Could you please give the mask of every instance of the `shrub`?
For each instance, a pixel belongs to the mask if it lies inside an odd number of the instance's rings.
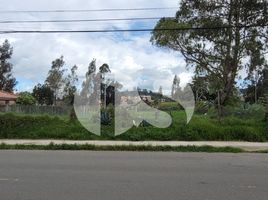
[[[236,117],[238,119],[248,119],[263,120],[265,116],[265,108],[260,104],[251,104],[253,105],[247,104],[242,104],[238,106],[227,106],[223,107],[222,117],[224,118],[234,116],[232,117]],[[212,108],[208,109],[208,116],[210,116],[210,118],[217,118],[218,116],[218,111],[214,107],[210,107]]]
[[[27,105],[32,105],[36,104],[37,101],[36,100],[31,94],[32,93],[27,92],[24,92],[20,93],[18,98],[16,102],[18,103],[16,104]]]
[[[245,119],[234,116],[226,117],[220,122],[216,119],[211,119],[210,117],[202,115],[195,115],[189,124],[186,126],[186,117],[184,112],[176,111],[171,112],[173,119],[173,123],[169,128],[163,129],[157,128],[147,124],[140,127],[134,127],[123,134],[115,137],[113,131],[113,123],[101,127],[102,129],[102,136],[100,137],[92,134],[82,127],[82,125],[76,120],[71,121],[67,118],[52,117],[47,115],[41,116],[5,114],[0,114],[0,138],[10,139],[14,138],[21,139],[62,139],[85,140],[100,140],[104,139],[115,140],[129,140],[134,141],[159,140],[163,141],[178,140],[184,140],[188,141],[199,140],[220,141],[224,140],[259,141],[268,141],[268,124],[264,121],[252,118],[253,119]]]
[[[198,114],[206,114],[209,110],[209,106],[208,102],[200,101],[198,103],[197,101],[195,108],[195,112]]]

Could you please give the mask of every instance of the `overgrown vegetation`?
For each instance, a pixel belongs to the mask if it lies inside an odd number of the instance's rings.
[[[216,99],[215,103],[218,107],[219,115],[222,115],[222,107],[228,105],[233,98],[236,97],[235,90],[239,75],[239,71],[244,70],[248,72],[247,80],[252,81],[257,101],[258,85],[262,85],[255,77],[261,77],[262,70],[267,67],[267,61],[266,57],[267,51],[267,25],[268,19],[267,4],[267,0],[253,1],[247,0],[243,1],[239,0],[227,1],[197,1],[181,0],[179,8],[174,18],[163,18],[158,21],[152,34],[151,41],[157,46],[171,49],[179,52],[183,55],[188,66],[194,70],[195,74],[194,80],[195,86],[196,100],[201,92],[213,94]],[[169,30],[165,31],[159,31],[159,29],[175,29],[184,29],[180,31]],[[199,27],[199,30],[193,30],[185,31],[185,29]]]
[[[58,139],[88,140],[95,139],[128,140],[136,141],[149,140],[160,140],[164,141],[175,140],[216,140],[227,141],[231,140],[254,141],[268,141],[268,64],[267,60],[268,36],[268,5],[267,0],[252,1],[248,0],[218,1],[207,1],[181,0],[178,10],[174,18],[166,17],[160,19],[156,25],[151,38],[152,43],[160,47],[168,48],[178,52],[184,57],[188,68],[194,72],[190,90],[181,87],[180,77],[175,74],[171,88],[171,93],[165,96],[161,85],[158,93],[137,87],[131,91],[125,90],[123,83],[110,79],[108,75],[112,70],[107,63],[97,67],[96,59],[92,60],[88,66],[82,85],[78,86],[78,70],[79,66],[67,67],[63,56],[54,60],[43,84],[36,85],[31,93],[21,92],[17,102],[20,106],[10,106],[6,98],[1,102],[7,106],[0,107],[0,112],[11,112],[24,114],[0,114],[0,138]],[[124,104],[124,109],[137,106],[142,101],[147,105],[169,113],[173,118],[173,123],[169,128],[163,129],[155,128],[146,122],[143,113],[137,118],[142,121],[141,126],[132,128],[122,135],[115,137],[113,132],[114,120],[114,108],[116,102]],[[84,106],[101,107],[101,116],[94,114],[93,118],[102,125],[100,138],[86,131],[78,121],[74,109],[70,112],[68,108],[74,105],[74,93],[80,94],[76,99],[85,112]],[[12,73],[12,65],[10,61],[12,54],[12,48],[7,40],[0,47],[0,90],[12,92],[17,83]],[[195,115],[190,123],[186,125],[185,113],[181,110],[187,106],[193,109],[194,99],[196,103]],[[240,76],[241,72],[248,72],[242,84]],[[52,117],[56,114],[64,115],[60,117]],[[37,116],[44,113],[51,116]],[[154,118],[158,119],[157,111]],[[54,105],[47,110],[47,106]]]
[[[169,146],[133,146],[131,145],[127,146],[121,145],[123,146],[100,146],[85,144],[87,145],[81,145],[71,144],[73,145],[68,144],[64,144],[58,145],[52,143],[48,145],[12,145],[0,144],[0,149],[3,150],[77,150],[98,151],[151,151],[172,152],[197,152],[218,153],[222,152],[229,153],[241,153],[245,152],[242,149],[230,147],[221,147],[203,146],[197,147],[199,146],[179,146],[175,147]]]
[[[97,136],[92,134],[82,127],[82,125],[76,120],[71,120],[67,118],[44,116],[39,116],[7,114],[0,114],[0,138],[5,139],[60,139],[83,140],[123,140],[136,141],[151,140],[166,141],[175,140],[198,141],[204,140],[211,141],[255,141],[261,142],[268,141],[268,124],[261,117],[257,118],[253,115],[246,118],[241,117],[241,113],[234,113],[218,122],[218,119],[213,117],[213,111],[212,109],[208,115],[195,115],[190,123],[187,126],[185,120],[186,117],[183,111],[169,111],[173,118],[173,123],[169,128],[161,129],[151,126],[134,127],[122,135],[115,137],[113,133],[113,125],[102,125],[102,136]]]

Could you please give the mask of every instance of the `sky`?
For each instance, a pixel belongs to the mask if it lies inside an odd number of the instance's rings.
[[[70,69],[75,63],[78,67],[78,73],[81,83],[87,70],[88,65],[94,57],[97,61],[97,66],[107,63],[110,67],[115,79],[124,85],[124,88],[130,90],[137,86],[155,91],[162,85],[165,94],[170,94],[171,85],[175,74],[179,75],[182,86],[191,81],[192,73],[186,70],[186,64],[182,56],[177,52],[162,48],[157,47],[151,44],[150,39],[151,35],[147,32],[141,33],[84,33],[52,34],[18,34],[0,35],[0,42],[8,39],[13,47],[13,56],[11,61],[14,66],[13,68],[14,76],[18,79],[17,91],[31,91],[37,83],[43,83],[51,66],[51,62],[63,54],[66,64],[66,68]],[[92,0],[88,1],[84,0],[8,0],[0,0],[0,11],[5,10],[42,10],[87,9],[128,8],[171,7],[178,7],[178,0],[156,0],[152,1],[146,0]],[[0,13],[0,21],[9,20],[49,20],[72,19],[128,18],[135,17],[173,17],[177,9],[168,10],[112,12],[70,13]],[[108,29],[128,29],[153,28],[157,20],[134,22],[130,21],[71,23],[20,24],[0,24],[0,30],[77,30]]]

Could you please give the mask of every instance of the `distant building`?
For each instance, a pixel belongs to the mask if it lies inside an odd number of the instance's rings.
[[[141,98],[144,102],[152,103],[155,101],[152,100],[152,96],[148,95],[142,95],[140,96]]]
[[[12,93],[7,92],[3,91],[0,91],[0,106],[3,105],[12,105],[16,104],[16,99],[17,101],[18,96]]]
[[[128,96],[121,96],[121,106],[126,106],[126,107],[131,104],[136,104],[140,103],[141,100],[145,102],[146,103],[151,103],[155,102],[153,101],[151,96],[149,95],[132,96],[130,96],[130,95]]]

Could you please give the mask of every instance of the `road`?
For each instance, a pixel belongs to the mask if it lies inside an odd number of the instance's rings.
[[[3,200],[185,200],[266,200],[268,196],[268,154],[215,154],[193,153],[168,153],[108,152],[91,152],[51,151],[47,152],[43,151],[0,151],[0,199]]]

